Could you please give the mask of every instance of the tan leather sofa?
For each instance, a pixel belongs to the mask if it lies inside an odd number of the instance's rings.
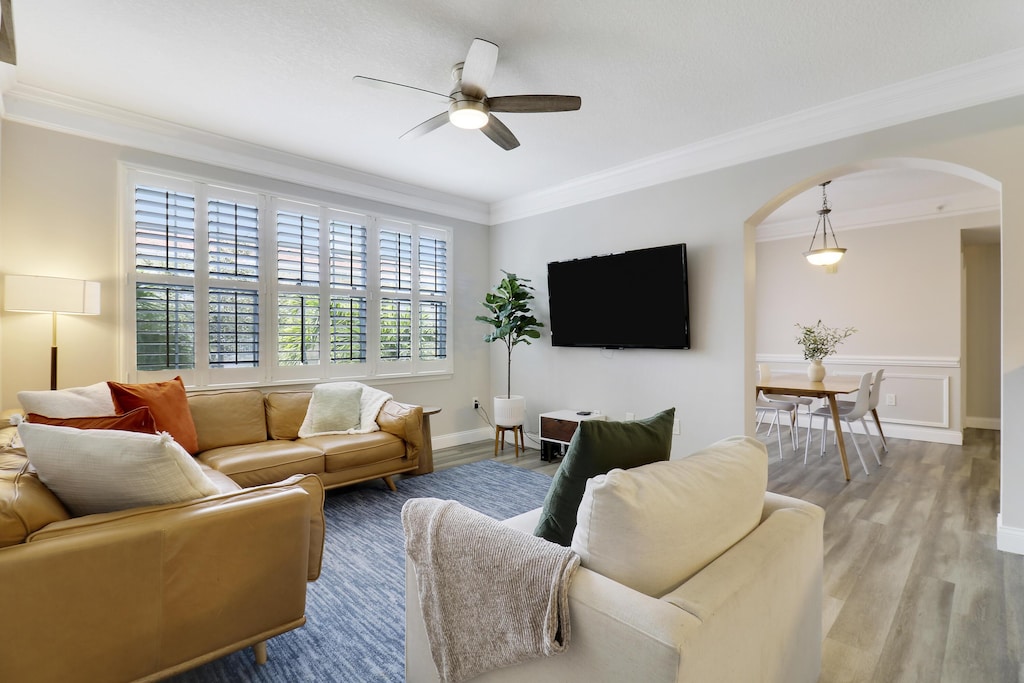
[[[0,603],[5,618],[0,619],[0,681],[66,682],[77,681],[154,681],[252,645],[258,664],[266,660],[266,639],[305,624],[306,583],[319,575],[324,534],[322,483],[316,476],[299,475],[280,482],[244,489],[217,471],[206,472],[223,493],[194,501],[71,518],[59,500],[29,470],[23,450],[0,452]]]
[[[297,438],[311,397],[310,391],[276,391],[265,394],[257,389],[202,393],[190,395],[188,400],[197,431],[200,452],[196,455],[199,461],[226,475],[243,487],[272,483],[296,474],[316,474],[327,489],[382,477],[391,490],[395,490],[391,475],[407,472],[424,473],[431,470],[422,468],[419,458],[423,445],[423,408],[388,400],[377,415],[379,430],[365,434],[340,434]]]

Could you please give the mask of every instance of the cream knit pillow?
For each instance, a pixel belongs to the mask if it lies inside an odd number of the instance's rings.
[[[730,437],[683,459],[654,463],[627,470],[615,469],[589,480],[577,516],[577,526],[570,546],[581,556],[583,566],[648,595],[659,598],[693,576],[756,527],[760,523],[767,480],[767,454],[764,445],[750,437]]]
[[[55,494],[73,515],[78,516],[145,506],[181,502],[217,494],[219,490],[190,455],[166,433],[154,434],[107,430],[87,430],[23,422],[18,428],[30,462],[35,468],[41,481]]]
[[[115,415],[115,410],[110,389],[106,382],[100,382],[92,385],[53,391],[19,391],[17,397],[25,413],[35,413],[55,418],[89,417]]]

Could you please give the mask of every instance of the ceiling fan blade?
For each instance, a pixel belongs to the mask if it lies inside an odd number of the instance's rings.
[[[514,134],[498,119],[493,114],[489,116],[488,123],[480,129],[484,134],[494,142],[507,151],[514,149],[520,145]]]
[[[417,138],[438,128],[448,122],[448,112],[445,111],[421,123],[400,136],[400,140],[409,140]]]
[[[499,49],[497,45],[488,41],[476,37],[470,47],[463,65],[461,80],[463,93],[475,97],[483,97],[492,79],[495,69]]]
[[[360,84],[391,91],[410,93],[410,92],[428,95],[441,102],[451,102],[451,96],[416,87],[394,82],[368,77],[357,75],[353,77],[353,81]]]
[[[581,106],[581,98],[577,96],[551,95],[515,95],[486,98],[487,104],[490,110],[498,112],[521,113],[554,112],[579,110]]]

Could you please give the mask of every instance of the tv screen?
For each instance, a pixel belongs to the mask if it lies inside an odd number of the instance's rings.
[[[686,244],[671,245],[566,261],[548,263],[548,284],[552,345],[568,347],[690,349]]]

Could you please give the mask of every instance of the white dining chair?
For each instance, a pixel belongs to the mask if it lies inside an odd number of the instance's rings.
[[[888,453],[887,443],[877,412],[877,408],[881,394],[881,388],[884,372],[884,367],[875,373],[874,380],[870,389],[869,408],[879,433],[881,447],[884,452]],[[841,410],[851,408],[855,401],[836,401]]]
[[[859,421],[862,425],[868,439],[868,443],[878,464],[881,465],[879,455],[871,439],[864,417],[869,412],[872,372],[862,374],[856,400],[851,406],[838,409],[840,422],[848,425],[852,440],[865,473],[870,474],[853,428],[853,424]],[[818,416],[822,417],[822,432],[820,444],[820,456],[824,456],[824,447],[828,423],[832,417],[831,408],[827,404],[812,412],[811,420]],[[806,465],[810,438],[805,443],[805,456],[804,461]],[[837,438],[843,438],[842,434],[836,434]]]
[[[789,426],[792,445],[795,455],[799,446],[799,439],[796,429],[796,418],[797,404],[790,402],[771,400],[766,399],[762,393],[756,399],[755,408],[758,415],[758,419],[755,429],[759,429],[766,413],[774,413],[766,435],[770,436],[772,429],[776,429],[780,460],[784,458],[782,442],[780,413],[786,412],[789,416]]]
[[[779,394],[762,394],[766,400],[772,401],[797,404],[797,412],[793,414],[794,419],[798,417],[799,406],[804,406],[808,417],[806,435],[806,439],[810,439],[811,419],[812,406],[815,399],[810,397]],[[766,364],[758,364],[760,378],[764,381],[768,381],[771,377],[771,370]],[[799,435],[797,438],[797,449],[799,446]]]

